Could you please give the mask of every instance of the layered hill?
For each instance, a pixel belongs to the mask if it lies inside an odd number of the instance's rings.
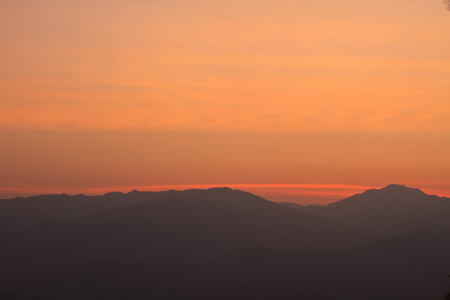
[[[405,233],[416,230],[450,230],[450,198],[440,197],[426,194],[419,189],[411,188],[401,185],[392,184],[380,189],[374,189],[368,190],[361,194],[357,194],[337,202],[324,206],[303,206],[291,203],[284,203],[284,206],[341,223],[375,236],[391,236]]]
[[[3,267],[0,278],[27,276],[34,271],[36,276],[96,260],[158,262],[203,260],[251,249],[264,249],[298,251],[305,251],[309,249],[333,249],[345,247],[362,241],[362,235],[351,229],[323,218],[292,210],[249,193],[225,188],[216,188],[207,190],[190,190],[182,192],[173,191],[154,193],[140,192],[136,191],[128,194],[117,194],[111,204],[103,198],[83,199],[82,206],[76,204],[77,197],[58,196],[27,199],[34,202],[28,212],[22,200],[16,204],[29,215],[37,214],[33,219],[34,226],[27,227],[21,224],[21,232],[12,231],[0,240],[4,246],[0,250]],[[76,214],[71,211],[72,207],[78,207]]]
[[[0,201],[0,222],[5,225],[0,236],[0,300],[48,299],[128,299],[274,299],[357,300],[361,299],[408,300],[442,299],[448,289],[446,276],[450,271],[450,230],[445,231],[448,199],[427,195],[418,190],[395,185],[378,190],[370,190],[325,207],[304,207],[291,204],[278,204],[246,192],[224,188],[185,191],[112,193],[94,197],[85,196],[51,195]],[[370,240],[350,226],[374,235],[392,237]],[[410,231],[423,228],[441,231]],[[410,232],[397,236],[391,236],[403,232]]]
[[[155,198],[157,194],[152,192],[140,193],[135,191],[127,194],[119,192],[114,192],[99,196],[88,196],[80,194],[75,196],[71,196],[64,194],[43,195],[24,198],[20,197],[9,199],[0,200],[0,236],[22,232],[43,224],[48,223],[70,220],[101,211],[105,210],[134,204],[146,201],[150,198]]]
[[[449,288],[447,276],[450,265],[450,233],[417,232],[392,238],[377,240],[344,252],[314,251],[310,252],[278,251],[266,249],[253,249],[210,259],[195,261],[162,262],[103,260],[84,263],[24,285],[7,282],[2,287],[16,287],[2,293],[0,288],[0,299],[46,299],[50,300],[65,299],[69,300],[84,299],[134,300],[149,299],[224,299],[254,300],[267,299],[361,300],[411,300],[443,299]]]

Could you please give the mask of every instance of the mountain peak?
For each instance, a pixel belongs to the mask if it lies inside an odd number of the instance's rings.
[[[412,192],[417,193],[424,194],[420,189],[412,188],[408,187],[404,185],[398,184],[390,184],[385,187],[380,189],[380,191],[390,192],[399,193],[410,193]]]
[[[404,185],[398,184],[390,184],[380,190],[403,190],[410,189]]]
[[[210,188],[207,190],[214,191],[222,191],[227,192],[236,191],[238,190],[234,190],[228,187],[212,187],[214,188]]]

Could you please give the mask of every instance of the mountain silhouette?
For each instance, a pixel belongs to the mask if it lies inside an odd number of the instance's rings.
[[[50,211],[59,213],[60,220],[49,222],[45,221],[26,230],[22,229],[19,234],[9,234],[4,237],[0,254],[10,258],[3,262],[4,278],[29,275],[32,269],[37,275],[97,260],[128,261],[140,261],[154,263],[208,259],[248,249],[267,249],[301,251],[319,248],[333,249],[345,247],[362,241],[363,236],[350,228],[319,217],[292,210],[249,193],[227,188],[215,188],[207,190],[189,190],[182,192],[172,191],[155,193],[149,192],[136,192],[114,195],[112,205],[104,205],[102,197],[92,199],[92,207],[83,197],[83,208],[77,211],[78,217],[68,216],[67,211],[76,204],[68,196],[51,196],[50,200],[59,199],[60,203],[52,208],[45,197],[34,198],[30,200],[46,206],[45,217]],[[37,210],[35,214],[42,215],[42,210]],[[124,206],[125,202],[134,204]],[[98,211],[100,206],[104,209]]]
[[[372,233],[391,235],[419,227],[410,225],[421,216],[410,212],[432,214],[437,209],[448,216],[444,207],[449,199],[426,195],[419,190],[396,185],[392,185],[379,190],[370,190],[324,207],[308,207],[275,203],[243,191],[221,188],[182,191],[113,193],[91,197],[87,196],[49,195],[0,201],[0,215],[4,226],[0,239],[0,300],[49,299],[104,299],[250,299],[379,300],[442,299],[448,290],[447,277],[450,267],[450,230],[444,231],[446,222],[424,223],[426,228],[438,228],[440,232],[419,230],[391,237],[370,239],[350,226]],[[360,221],[344,222],[326,215],[315,215],[307,210],[331,209],[343,210],[341,215],[378,214],[369,222],[387,223],[380,227],[371,227]],[[404,216],[403,223],[394,222],[394,217],[401,218],[409,203],[414,208]]]
[[[417,232],[392,238],[372,241],[371,243],[342,252],[315,251],[309,252],[277,251],[265,249],[257,249],[242,251],[212,259],[188,262],[184,261],[165,263],[135,261],[101,260],[77,265],[23,286],[8,282],[2,286],[16,286],[12,291],[4,291],[2,299],[40,299],[118,299],[289,299],[340,300],[409,300],[442,299],[448,289],[446,274],[450,265],[450,233]]]
[[[135,204],[149,199],[143,194],[131,192],[127,194],[119,192],[112,192],[101,196],[86,196],[81,194],[74,196],[70,196],[65,194],[57,195],[42,195],[25,198],[19,197],[12,199],[0,200],[0,236],[25,231],[29,229],[42,224],[74,219],[86,215],[108,209]]]
[[[287,207],[314,215],[321,216],[326,218],[352,227],[356,229],[375,236],[390,236],[402,234],[416,230],[450,230],[450,198],[440,197],[426,194],[419,189],[409,188],[403,185],[392,184],[380,189],[371,189],[366,191],[361,194],[357,194],[343,200],[323,206],[312,205],[310,206],[303,206],[290,203],[283,203]]]

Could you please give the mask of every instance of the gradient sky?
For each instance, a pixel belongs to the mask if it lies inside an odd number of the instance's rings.
[[[327,203],[366,189],[397,183],[419,188],[429,193],[450,196],[450,13],[441,0],[315,1],[235,0],[224,1],[134,0],[41,0],[3,0],[0,6],[0,197],[48,193],[79,193],[96,194],[110,191],[179,189],[193,187],[230,186],[254,192],[271,200],[305,203]]]

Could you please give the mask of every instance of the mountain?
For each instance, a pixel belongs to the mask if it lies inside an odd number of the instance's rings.
[[[450,198],[440,197],[426,194],[419,189],[409,188],[403,185],[392,184],[380,189],[370,189],[361,194],[357,194],[337,202],[324,206],[303,206],[290,203],[283,203],[286,207],[314,215],[323,217],[352,227],[374,236],[390,236],[402,234],[416,230],[450,230]]]
[[[104,210],[134,204],[148,200],[148,196],[144,194],[133,192],[126,194],[119,192],[113,192],[100,196],[86,196],[81,194],[74,196],[70,196],[65,194],[57,195],[42,195],[25,198],[19,197],[12,199],[8,199],[0,200],[0,236],[19,233],[30,229],[45,223],[49,223],[73,219]]]
[[[290,205],[293,209],[246,192],[224,188],[215,188],[207,190],[114,193],[93,197],[85,196],[51,195],[0,201],[0,215],[12,219],[17,218],[0,237],[0,300],[47,299],[107,299],[111,300],[172,299],[276,299],[353,300],[365,299],[402,300],[443,299],[448,290],[447,276],[450,272],[450,232],[416,231],[400,235],[370,240],[348,226],[308,213],[296,210],[304,207]],[[344,200],[329,207],[355,207],[355,213],[369,210],[375,212],[403,202],[422,204],[423,200],[436,199],[445,203],[448,199],[426,195],[418,190],[392,185],[380,190],[371,190]],[[396,222],[389,222],[393,228],[388,234],[399,230]],[[380,223],[386,221],[380,217],[376,221]]]
[[[14,234],[5,235],[0,241],[3,246],[0,250],[0,255],[3,259],[0,280],[30,276],[39,277],[94,261],[107,261],[160,263],[174,261],[194,261],[210,259],[249,249],[264,249],[298,251],[305,251],[309,249],[337,249],[361,242],[364,237],[357,232],[343,225],[315,216],[292,210],[249,193],[227,188],[214,188],[207,190],[170,191],[157,193],[139,192],[117,195],[121,200],[110,205],[98,205],[97,201],[104,198],[93,198],[91,203],[84,198],[83,209],[79,209],[77,218],[66,214],[70,207],[76,206],[68,196],[63,196],[57,210],[65,217],[49,222],[43,222]],[[45,197],[32,199],[34,206],[47,205],[46,210],[56,211]],[[35,212],[42,216],[42,209]],[[132,204],[124,205],[125,201]],[[32,211],[26,213],[33,215]]]
[[[0,290],[0,299],[45,299],[51,300],[64,299],[68,300],[85,299],[133,300],[144,299],[232,299],[236,300],[267,299],[362,300],[416,300],[443,299],[448,290],[447,274],[450,269],[450,233],[417,232],[396,237],[377,240],[344,252],[313,251],[309,252],[277,251],[265,249],[253,249],[202,261],[188,262],[181,261],[168,263],[130,262],[107,260],[90,262],[68,269],[35,283],[29,284],[3,293],[3,298]]]

